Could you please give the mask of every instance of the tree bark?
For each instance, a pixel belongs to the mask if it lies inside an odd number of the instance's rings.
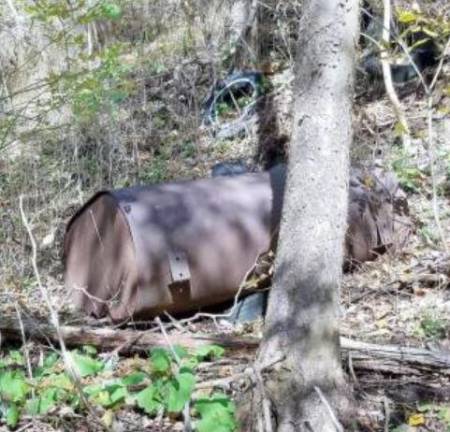
[[[237,70],[249,68],[251,64],[256,65],[258,58],[258,48],[256,42],[255,34],[257,26],[258,1],[254,0],[238,0],[233,5],[231,11],[231,28],[233,37],[235,40],[235,50],[232,63],[232,68]]]
[[[303,15],[299,25],[299,37],[297,54],[293,137],[289,154],[288,177],[275,268],[274,283],[270,295],[263,341],[257,362],[260,371],[277,359],[282,359],[266,375],[267,397],[272,401],[276,414],[278,431],[337,431],[335,416],[330,412],[344,383],[339,353],[338,303],[339,285],[342,271],[343,249],[347,212],[349,149],[352,136],[351,108],[353,84],[354,55],[358,24],[358,2],[354,0],[341,0],[337,2],[306,0]]]

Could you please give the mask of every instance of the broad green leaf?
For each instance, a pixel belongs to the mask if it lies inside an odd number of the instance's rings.
[[[170,369],[171,361],[171,360],[168,353],[165,349],[159,348],[157,348],[151,351],[151,360],[153,368],[154,371],[157,372],[162,373],[166,372]]]
[[[124,401],[128,395],[128,392],[122,383],[118,381],[111,384],[95,384],[87,386],[83,389],[86,394],[96,403],[104,407],[109,408],[120,402]]]
[[[213,416],[208,416],[203,418],[195,424],[197,432],[232,432],[236,430],[235,424],[231,421],[223,421],[223,419],[218,419]]]
[[[15,428],[18,422],[20,417],[20,413],[18,408],[16,404],[13,404],[9,405],[6,411],[6,423],[9,427],[14,428]]]
[[[168,412],[174,413],[181,412],[183,408],[190,398],[193,390],[195,386],[195,377],[193,374],[185,372],[186,373],[179,373],[175,378],[170,380],[167,384],[168,393],[166,403]]]
[[[128,392],[126,388],[122,386],[117,386],[115,389],[110,392],[111,405],[113,406],[120,402],[124,402],[128,395]]]
[[[230,397],[225,394],[221,393],[215,393],[208,398],[202,398],[197,400],[195,404],[195,408],[202,414],[210,410],[210,407],[216,404],[222,406],[231,413],[235,413],[235,407],[234,403],[230,398]]]
[[[440,420],[444,422],[447,426],[450,426],[450,406],[443,406],[445,407],[441,407],[438,413],[438,416]]]
[[[200,362],[198,358],[193,356],[190,356],[185,358],[181,360],[182,369],[186,368],[192,371],[193,370],[197,367]]]
[[[137,405],[147,413],[151,415],[156,413],[162,405],[158,399],[159,393],[156,388],[152,384],[137,394],[136,397]]]
[[[40,398],[36,397],[34,398],[28,399],[25,404],[25,409],[26,413],[32,416],[38,415],[39,414],[40,406]]]
[[[218,358],[222,357],[225,351],[223,347],[216,345],[206,345],[196,349],[195,354],[195,355],[200,361],[204,360],[208,358]]]
[[[24,400],[29,390],[29,387],[25,379],[23,372],[19,371],[7,371],[3,372],[0,372],[0,397],[9,401],[16,402],[20,402]]]
[[[185,358],[189,355],[187,350],[184,348],[178,345],[175,345],[173,348],[174,351],[177,355],[179,359],[181,359]]]
[[[128,386],[133,386],[137,385],[141,383],[145,380],[146,376],[147,375],[143,372],[136,372],[121,378],[121,381],[123,385]]]
[[[105,17],[109,19],[114,20],[118,19],[121,17],[122,11],[119,5],[115,3],[108,2],[104,2],[101,6],[101,10],[104,16]]]
[[[74,386],[70,378],[64,373],[61,373],[57,374],[51,375],[47,378],[52,387],[54,387],[68,391],[72,391],[74,387]]]
[[[199,399],[194,406],[201,418],[196,424],[198,432],[231,432],[237,430],[237,423],[235,419],[235,408],[233,402],[226,395],[220,394],[215,394],[209,398]]]
[[[45,389],[42,393],[39,398],[40,399],[39,404],[39,410],[38,414],[44,414],[46,413],[54,407],[56,406],[57,402],[58,390],[54,388],[48,388],[50,389]]]
[[[72,352],[72,358],[80,376],[83,377],[94,375],[103,370],[104,366],[104,363],[100,361],[87,356],[82,355],[74,352]]]
[[[103,385],[101,384],[90,384],[92,385],[88,385],[83,388],[83,392],[90,396],[94,396],[101,392],[103,389]]]
[[[81,400],[79,395],[76,393],[75,392],[73,396],[70,400],[70,406],[75,410],[79,408],[81,404]]]
[[[33,374],[35,378],[36,377],[42,377],[42,376],[50,374],[52,371],[53,366],[57,363],[59,359],[59,355],[56,353],[50,353],[49,355],[45,357],[43,364],[43,366],[39,367],[37,367]]]
[[[59,400],[65,399],[66,392],[56,388],[47,388],[40,393],[38,397],[33,398],[26,401],[25,408],[26,412],[30,415],[40,415],[45,414],[57,405]]]
[[[181,374],[187,373],[192,375],[194,372],[193,367],[192,369],[189,365],[185,365],[183,364],[179,369],[178,373]]]
[[[93,399],[97,404],[102,406],[105,407],[111,405],[111,400],[109,392],[105,391],[107,390],[103,390],[98,393],[97,393]]]
[[[15,350],[11,350],[9,353],[8,358],[9,356],[9,364],[24,365],[25,363],[24,357],[20,351]]]
[[[90,355],[91,356],[95,356],[97,353],[97,348],[91,345],[85,345],[83,346],[82,347],[82,351],[86,354]]]

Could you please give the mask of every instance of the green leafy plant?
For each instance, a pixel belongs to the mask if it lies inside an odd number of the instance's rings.
[[[103,17],[112,20],[116,20],[120,18],[122,14],[122,10],[121,8],[117,3],[109,2],[104,1],[100,3],[100,10],[101,12]]]
[[[176,346],[169,350],[158,347],[150,351],[148,361],[144,367],[132,370],[122,376],[111,377],[111,371],[107,370],[104,361],[100,360],[95,347],[87,346],[70,353],[72,360],[82,380],[82,391],[92,405],[104,410],[102,421],[107,425],[111,425],[114,415],[114,411],[124,406],[138,409],[151,416],[162,412],[176,417],[189,405],[192,409],[193,415],[198,417],[197,430],[201,432],[216,431],[230,432],[236,430],[235,408],[229,397],[223,394],[215,394],[210,397],[193,400],[192,397],[196,381],[196,368],[201,362],[220,357],[224,354],[224,349],[216,345],[206,345],[190,352],[182,347]],[[61,358],[57,353],[51,353],[45,357],[39,366],[33,368],[33,380],[28,379],[25,374],[25,362],[20,351],[11,350],[9,354],[0,358],[0,421],[4,421],[11,428],[16,427],[23,413],[30,415],[45,415],[64,405],[80,410],[85,409],[80,403],[80,398],[71,379],[64,370]]]
[[[0,373],[0,394],[2,395],[2,399],[14,403],[23,401],[30,389],[23,372],[18,370],[7,370]]]
[[[75,352],[71,354],[74,364],[77,369],[80,376],[85,377],[92,375],[94,375],[103,370],[104,366],[104,363],[91,357],[86,355],[82,355]]]
[[[437,232],[428,226],[426,225],[421,227],[418,231],[423,241],[430,245],[432,245],[437,244],[435,243],[439,241],[439,236]]]
[[[420,322],[420,326],[423,332],[425,337],[433,339],[441,339],[445,337],[449,329],[449,322],[442,318],[432,316],[430,313],[426,313],[422,318]]]
[[[417,410],[421,413],[423,413],[425,419],[429,417],[430,418],[438,419],[441,424],[442,428],[438,430],[445,430],[448,432],[450,432],[450,407],[448,404],[430,403],[426,403],[418,405]]]
[[[120,380],[114,380],[111,382],[90,385],[84,388],[84,392],[88,395],[90,399],[94,404],[99,405],[105,408],[111,408],[116,407],[124,402],[129,395],[126,385]]]
[[[30,390],[30,386],[28,384],[22,371],[14,370],[4,370],[0,372],[0,414],[5,417],[7,425],[11,427],[15,427],[19,421],[20,415],[20,406],[23,405]]]
[[[154,414],[160,410],[164,410],[170,413],[178,413],[182,411],[185,405],[190,399],[193,390],[195,385],[195,377],[191,368],[177,364],[176,360],[186,360],[189,356],[186,350],[180,347],[175,347],[175,353],[178,359],[175,359],[174,354],[162,348],[158,348],[151,351],[150,359],[151,363],[151,371],[156,379],[148,386],[137,395],[137,402],[139,407],[149,414]]]
[[[124,101],[134,90],[132,82],[127,79],[131,67],[121,62],[121,57],[124,47],[119,44],[112,44],[104,49],[97,57],[96,61],[99,65],[92,69],[84,70],[80,72],[63,72],[58,75],[52,75],[49,80],[53,92],[54,98],[59,97],[71,103],[73,112],[79,121],[83,122],[92,120],[97,115],[102,112],[112,113],[117,105]],[[81,55],[83,61],[96,60],[87,58]]]
[[[164,154],[161,154],[154,157],[149,163],[145,165],[140,173],[140,180],[144,183],[158,183],[162,182],[166,180],[168,175],[168,171],[169,157]]]
[[[410,158],[406,156],[399,155],[399,157],[392,162],[392,168],[395,172],[399,180],[400,185],[407,191],[418,193],[422,185],[426,178],[425,173],[415,165],[411,163]]]
[[[216,345],[206,345],[201,347],[197,348],[194,354],[200,362],[209,359],[222,357],[225,351],[223,347]]]
[[[434,16],[425,12],[410,9],[396,8],[396,14],[397,22],[404,27],[401,35],[402,39],[408,39],[408,37],[417,35],[418,34],[422,35],[422,38],[416,41],[410,48],[411,49],[415,48],[425,43],[431,39],[440,45],[446,41],[450,35],[450,23],[444,14],[442,15]]]
[[[219,393],[215,393],[210,397],[197,400],[194,405],[195,410],[199,413],[200,419],[196,424],[196,427],[199,432],[230,432],[236,430],[237,426],[235,418],[235,405],[226,395]]]

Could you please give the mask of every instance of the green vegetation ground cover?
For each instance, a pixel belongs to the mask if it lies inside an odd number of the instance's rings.
[[[172,419],[180,418],[183,411],[187,409],[194,420],[193,425],[197,432],[231,432],[237,429],[234,402],[224,393],[194,393],[198,378],[197,367],[201,364],[224,355],[224,349],[216,345],[206,345],[190,352],[182,347],[176,346],[172,349],[156,348],[151,350],[146,361],[137,363],[118,373],[112,362],[99,355],[94,347],[86,346],[68,353],[80,378],[82,394],[106,428],[112,425],[115,411],[124,408],[130,408],[152,417],[161,414],[169,415]],[[17,427],[22,416],[40,416],[56,412],[63,407],[69,408],[75,413],[88,413],[72,377],[68,374],[60,356],[54,352],[49,352],[35,364],[29,365],[23,353],[17,350],[11,350],[0,357],[0,421],[12,429]]]

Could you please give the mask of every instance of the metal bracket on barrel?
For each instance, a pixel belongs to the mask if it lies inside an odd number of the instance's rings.
[[[169,285],[172,297],[174,303],[181,302],[190,299],[191,283],[190,285],[191,275],[186,253],[182,251],[170,251],[168,254],[169,265],[172,281]]]

